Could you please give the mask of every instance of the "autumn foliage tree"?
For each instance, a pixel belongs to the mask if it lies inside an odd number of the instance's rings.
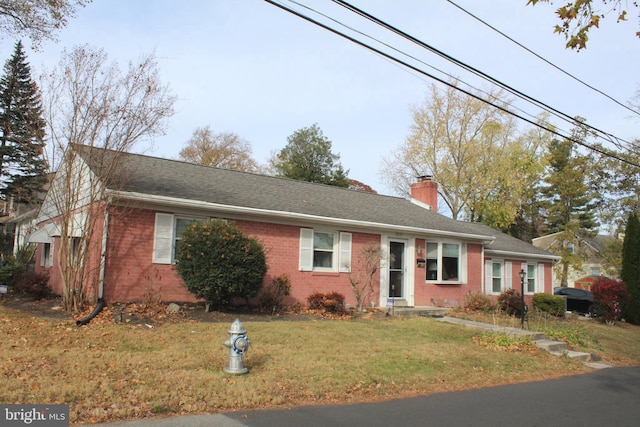
[[[566,46],[568,48],[578,50],[586,48],[589,32],[593,29],[599,27],[600,21],[608,15],[616,16],[617,22],[627,21],[629,2],[624,2],[621,0],[573,0],[566,3],[554,11],[561,23],[554,27],[554,32],[563,35],[567,41]],[[552,3],[552,0],[528,0],[527,5],[535,5],[539,3]],[[640,5],[635,1],[630,4],[636,8]],[[640,31],[636,31],[636,36],[640,37]]]
[[[537,177],[528,171],[537,161],[538,147],[523,135],[518,135],[513,118],[508,114],[476,98],[467,95],[456,89],[457,82],[453,81],[445,90],[431,84],[423,104],[413,109],[413,120],[408,137],[384,163],[382,175],[387,183],[399,194],[408,196],[410,185],[418,176],[431,175],[439,185],[439,195],[448,209],[452,218],[480,222],[503,230],[513,222],[519,211],[525,190],[531,186],[531,180]],[[477,93],[478,97],[491,99],[495,103],[499,103],[504,94],[496,91],[487,94]]]
[[[211,166],[247,172],[255,172],[258,168],[258,164],[252,157],[252,151],[250,143],[233,133],[214,133],[210,126],[195,129],[192,136],[182,149],[179,154],[180,159],[194,163]]]
[[[626,284],[621,280],[616,280],[604,277],[600,277],[592,284],[591,291],[594,302],[596,314],[609,324],[621,319],[622,314],[626,311],[629,301],[629,295]]]

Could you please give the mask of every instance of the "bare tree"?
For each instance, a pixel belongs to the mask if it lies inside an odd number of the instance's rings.
[[[76,9],[89,3],[93,0],[13,0],[0,2],[0,35],[20,36],[25,35],[31,39],[33,46],[37,48],[43,39],[56,39],[55,32],[65,27],[68,19],[75,17]]]
[[[363,311],[367,302],[369,297],[375,292],[374,284],[382,262],[384,257],[379,243],[375,242],[370,242],[362,248],[349,274],[349,278],[352,290],[355,298],[358,311]]]
[[[101,269],[104,259],[89,259],[91,253],[104,254],[99,233],[104,233],[107,225],[109,201],[106,196],[106,182],[112,185],[119,179],[127,179],[116,174],[121,153],[131,151],[136,144],[164,133],[167,119],[172,115],[175,98],[160,80],[154,55],[143,56],[137,63],[130,63],[127,72],[123,73],[115,63],[108,63],[105,52],[83,45],[69,52],[65,51],[58,67],[44,78],[45,108],[47,115],[51,147],[48,153],[51,158],[49,162],[57,171],[41,211],[40,222],[50,220],[58,227],[60,242],[57,252],[57,262],[63,287],[63,304],[66,309],[78,311],[90,297],[89,291],[98,285],[95,272]],[[87,168],[87,163],[92,165],[91,172]],[[90,150],[97,147],[104,150]]]
[[[196,129],[184,148],[180,151],[179,155],[182,160],[205,165],[248,172],[255,172],[258,168],[257,162],[252,157],[252,151],[250,143],[233,133],[214,133],[209,126]]]

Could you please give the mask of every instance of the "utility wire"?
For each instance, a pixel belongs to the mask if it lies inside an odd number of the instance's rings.
[[[326,19],[331,21],[355,33],[359,34],[384,46],[400,54],[424,65],[429,68],[442,74],[473,89],[479,93],[482,93],[497,102],[501,102],[510,107],[517,110],[530,117],[535,118],[533,114],[529,113],[515,105],[514,105],[502,100],[491,93],[487,92],[472,85],[458,77],[456,77],[414,56],[400,50],[384,42],[361,31],[343,23],[338,20],[294,0],[288,0],[289,2],[321,16]],[[399,65],[384,57],[381,57],[385,60],[388,61],[397,67]],[[427,82],[428,81],[415,74],[411,74],[415,77]],[[517,96],[517,94],[509,91],[511,93]],[[564,118],[559,116],[563,120],[567,120]],[[573,125],[573,120],[569,122]],[[405,69],[399,66],[400,69]],[[550,110],[549,113],[553,114]]]
[[[495,104],[481,97],[433,75],[393,56],[341,32],[277,2],[273,0],[263,0],[266,2],[335,34],[371,51],[377,54],[400,64],[410,69],[433,79],[445,85],[460,91],[466,95],[485,103],[506,113],[514,116],[532,125],[573,142],[590,150],[615,159],[628,164],[632,166],[640,168],[640,165],[600,148],[592,146],[584,142],[563,134],[553,129],[550,129],[532,120],[517,114],[504,107]]]
[[[578,124],[574,117],[572,117],[520,91],[473,67],[460,61],[455,58],[416,38],[383,21],[352,5],[342,0],[332,0],[332,1],[349,10],[418,45],[459,66],[464,69],[473,73],[505,89],[519,97],[550,111],[554,112],[556,116],[560,117],[574,125]],[[606,136],[606,140],[615,144],[621,146],[618,141],[622,141],[632,146],[630,142],[594,127],[586,123],[578,123],[581,126],[585,126],[597,133]]]
[[[598,89],[551,62],[537,53],[533,51],[496,28],[460,6],[451,0],[445,0],[449,3],[468,15],[491,29],[510,41],[562,73],[592,90],[604,96],[620,106],[639,116],[640,112],[619,101],[606,93]]]

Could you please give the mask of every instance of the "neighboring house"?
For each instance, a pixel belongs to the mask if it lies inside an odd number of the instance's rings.
[[[3,201],[0,217],[0,231],[4,236],[2,247],[0,254],[0,260],[5,261],[7,257],[14,255],[27,243],[26,239],[36,226],[34,222],[36,216],[38,212],[38,208],[24,204],[14,203],[12,197],[7,201]]]
[[[95,223],[101,226],[94,235],[92,265],[97,266],[89,278],[97,295],[111,301],[141,301],[151,291],[163,301],[196,302],[178,275],[174,263],[174,247],[184,227],[194,221],[218,218],[234,221],[241,230],[261,241],[266,251],[268,268],[265,284],[285,273],[291,281],[290,301],[304,304],[311,293],[336,291],[344,295],[348,304],[356,304],[349,282],[350,271],[363,247],[372,243],[380,246],[385,257],[375,281],[375,293],[367,303],[383,308],[392,300],[395,305],[419,306],[440,305],[463,305],[466,293],[475,292],[497,295],[509,288],[521,289],[520,270],[526,270],[525,288],[527,296],[539,292],[551,292],[553,262],[558,256],[480,224],[456,221],[437,213],[437,184],[426,176],[411,186],[412,200],[311,183],[241,172],[134,154],[114,152],[74,145],[79,155],[77,168],[92,176],[91,185],[97,185],[92,174],[110,161],[106,156],[119,156],[117,184],[106,183],[106,199],[92,208],[103,216]],[[48,194],[38,220],[39,229],[29,240],[38,243],[38,271],[49,271],[52,288],[61,293],[62,286],[56,260],[59,233],[54,212]],[[100,248],[104,248],[104,260],[100,263]],[[51,192],[59,185],[55,180]]]
[[[581,268],[575,268],[570,266],[567,281],[568,287],[575,287],[590,290],[590,286],[595,280],[598,277],[607,275],[608,266],[603,255],[606,250],[606,246],[617,239],[613,236],[605,235],[588,236],[584,235],[575,235],[572,241],[565,243],[563,239],[563,233],[559,232],[532,239],[532,244],[537,247],[548,251],[552,253],[560,254],[565,244],[570,252],[575,254],[582,259],[582,264]],[[561,287],[561,279],[559,273],[554,276],[554,287]]]

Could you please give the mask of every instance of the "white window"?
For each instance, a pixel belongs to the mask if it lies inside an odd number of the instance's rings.
[[[300,271],[305,271],[350,272],[351,266],[351,233],[342,233],[329,231],[308,229],[300,229],[300,238],[299,265]]]
[[[502,293],[503,275],[503,263],[495,261],[491,263],[491,268],[492,274],[491,272],[492,282],[492,293]]]
[[[538,292],[542,292],[544,288],[543,282],[544,270],[544,264],[528,263],[521,263],[521,269],[525,271],[526,274],[524,286],[525,286],[524,293],[530,295]]]
[[[458,282],[462,281],[462,248],[460,244],[454,243],[430,242],[426,242],[426,281],[449,281]]]
[[[193,223],[207,220],[207,218],[197,217],[177,216],[172,214],[156,213],[153,253],[153,258],[151,262],[161,264],[172,264],[175,260],[175,249],[177,241],[179,241],[186,228]]]
[[[534,264],[527,264],[527,274],[526,281],[527,279],[526,286],[526,293],[532,294],[536,292],[536,278],[537,272],[536,265]]]

